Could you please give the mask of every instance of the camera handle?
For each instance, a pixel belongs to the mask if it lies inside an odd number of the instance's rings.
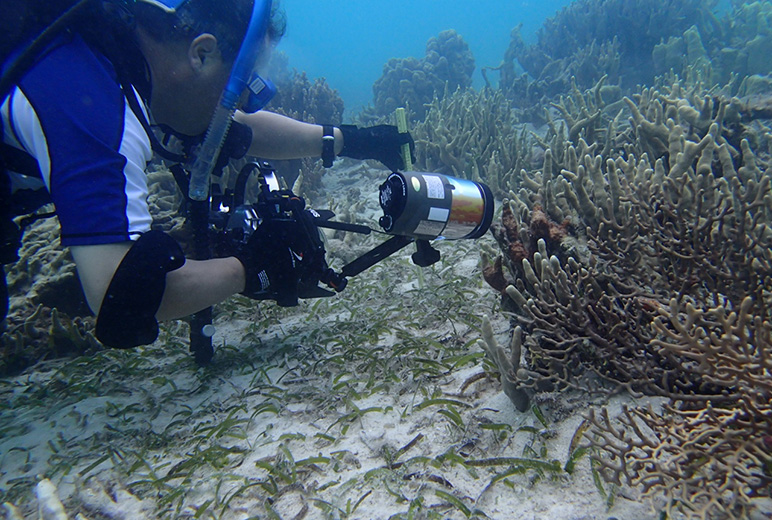
[[[435,263],[440,260],[440,253],[432,247],[428,240],[418,239],[401,235],[395,235],[343,267],[337,276],[344,279],[357,275],[412,243],[416,243],[417,250],[411,257],[414,263],[421,267],[426,267]],[[332,221],[319,217],[316,221],[317,227],[347,231],[365,234],[369,234],[372,230],[368,226]]]
[[[353,277],[398,251],[415,241],[418,250],[411,256],[412,262],[420,267],[427,267],[439,261],[440,257],[440,252],[433,248],[427,240],[417,239],[419,240],[404,236],[398,235],[391,238],[343,267],[340,274],[344,277]]]

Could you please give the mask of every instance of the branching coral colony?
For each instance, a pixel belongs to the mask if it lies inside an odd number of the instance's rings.
[[[513,314],[513,352],[488,352],[496,361],[513,402],[523,410],[523,399],[537,391],[572,388],[595,393],[621,390],[669,398],[664,408],[625,408],[620,418],[610,419],[608,412],[590,413],[586,440],[605,479],[615,483],[641,486],[646,497],[663,497],[667,515],[677,510],[691,518],[747,518],[756,502],[772,494],[772,345],[770,341],[772,256],[772,169],[763,170],[764,156],[754,154],[748,141],[726,127],[735,102],[688,94],[676,83],[667,91],[646,90],[634,99],[627,99],[631,128],[613,132],[618,146],[599,152],[581,139],[560,152],[563,170],[553,172],[553,150],[547,151],[543,172],[522,175],[518,193],[511,191],[495,234],[500,251],[483,254],[487,281],[502,294],[503,308]]]
[[[424,121],[417,123],[411,132],[416,141],[416,168],[422,171],[434,171],[457,177],[484,181],[496,194],[505,195],[521,169],[525,167],[528,160],[527,142],[528,132],[523,128],[518,130],[518,116],[501,91],[488,89],[477,92],[471,89],[459,89],[452,92],[446,90],[442,96],[435,95],[432,101],[427,107]]]

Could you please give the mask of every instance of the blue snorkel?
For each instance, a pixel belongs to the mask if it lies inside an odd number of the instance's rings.
[[[264,42],[271,14],[272,0],[254,0],[252,12],[249,23],[226,86],[207,130],[206,135],[190,171],[189,190],[189,198],[196,201],[208,200],[210,175],[218,157],[234,115],[245,89],[249,92],[247,100],[241,108],[248,113],[253,113],[263,108],[276,93],[276,88],[269,80],[259,77],[253,70]],[[152,4],[168,12],[174,12],[188,0],[134,0]]]
[[[249,90],[249,98],[244,107],[244,111],[251,113],[263,108],[273,96],[275,88],[271,82],[262,79],[253,72],[260,50],[264,43],[271,12],[272,0],[254,0],[253,9],[248,27],[225,89],[222,94],[209,126],[203,143],[191,168],[189,191],[189,197],[194,200],[201,201],[207,200],[209,193],[209,184],[210,176],[245,88]]]

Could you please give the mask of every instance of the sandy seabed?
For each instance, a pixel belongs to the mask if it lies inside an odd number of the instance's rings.
[[[38,518],[35,484],[45,476],[54,483],[67,511],[90,519],[221,518],[362,518],[465,518],[579,520],[654,520],[660,517],[653,503],[638,501],[638,491],[597,484],[588,456],[577,459],[573,472],[566,471],[574,436],[590,406],[608,406],[612,415],[624,404],[645,404],[624,396],[594,401],[582,396],[538,396],[536,409],[520,414],[505,396],[477,341],[482,315],[490,315],[499,343],[508,343],[509,321],[499,310],[498,297],[481,279],[478,246],[471,241],[440,242],[441,262],[422,271],[410,263],[408,248],[350,281],[348,288],[334,298],[304,301],[290,310],[237,297],[216,308],[215,360],[209,368],[197,368],[187,350],[185,324],[167,324],[155,345],[130,351],[104,351],[88,357],[44,362],[19,376],[0,380],[0,500],[15,503],[23,518]],[[352,172],[341,170],[324,180],[330,193],[356,189],[367,199],[361,220],[375,226],[377,187],[384,171],[359,171],[356,186],[345,180]],[[383,239],[369,236],[362,244],[331,236],[327,247],[338,265]]]

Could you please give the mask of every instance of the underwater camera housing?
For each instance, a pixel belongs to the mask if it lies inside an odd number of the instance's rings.
[[[312,222],[312,226],[300,226],[309,242],[316,244],[317,254],[312,255],[299,266],[301,275],[299,298],[331,296],[335,293],[317,285],[322,283],[340,293],[346,286],[348,278],[355,276],[415,241],[417,250],[412,256],[413,263],[423,268],[440,260],[440,253],[429,244],[429,240],[442,239],[473,239],[481,237],[488,231],[493,219],[494,203],[492,192],[485,184],[434,173],[416,172],[392,172],[379,189],[379,200],[383,215],[378,221],[383,230],[392,237],[346,265],[338,272],[328,267],[318,227],[365,234],[375,231],[367,226],[333,221],[334,213],[329,210],[306,209],[304,200],[288,190],[280,189],[276,174],[268,162],[245,164],[237,178],[235,188],[217,205],[232,208],[219,214],[214,227],[219,230],[220,253],[226,254],[244,246],[253,232],[267,219],[293,219],[299,222]],[[254,173],[258,173],[258,200],[253,204],[244,203],[247,180]],[[276,294],[266,294],[264,299],[276,299]]]

